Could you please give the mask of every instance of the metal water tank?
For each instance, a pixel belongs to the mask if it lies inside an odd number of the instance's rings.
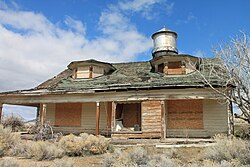
[[[168,29],[168,28],[165,27],[160,30],[152,35],[153,43],[154,41],[154,45],[153,54],[152,52],[153,57],[157,57],[163,55],[174,54],[178,54],[178,51],[176,47],[177,33]]]

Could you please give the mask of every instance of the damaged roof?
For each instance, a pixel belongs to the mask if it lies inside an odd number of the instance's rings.
[[[186,75],[165,75],[161,73],[156,73],[151,71],[152,69],[150,62],[146,61],[147,62],[140,62],[118,63],[112,63],[111,65],[116,69],[113,73],[105,75],[90,79],[72,79],[72,70],[68,68],[56,76],[48,80],[36,87],[32,89],[28,90],[22,90],[18,91],[1,93],[2,94],[26,94],[33,93],[38,94],[65,93],[69,92],[76,93],[93,92],[110,91],[114,91],[148,89],[154,89],[184,87],[205,87],[203,80],[198,72],[196,71]],[[219,78],[209,78],[214,80],[214,85],[221,85],[223,82],[223,80]],[[216,63],[219,61],[213,58],[205,59],[201,59],[206,62]],[[201,72],[205,72],[206,70]]]

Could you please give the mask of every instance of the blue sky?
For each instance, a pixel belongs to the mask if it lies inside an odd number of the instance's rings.
[[[178,33],[178,38],[177,47],[180,53],[185,53],[201,57],[213,57],[212,48],[229,40],[241,31],[250,34],[250,1],[246,0],[188,0],[190,1],[178,0],[173,1],[169,0],[108,0],[104,1],[96,0],[44,0],[40,1],[32,0],[18,0],[12,1],[0,0],[0,73],[2,77],[0,79],[0,91],[23,89],[31,88],[62,71],[72,61],[76,60],[95,59],[103,61],[115,62],[144,61],[151,59],[151,54],[152,46],[151,35],[158,30],[165,26]],[[35,116],[34,109],[4,106],[4,113],[17,113],[26,119],[30,119]]]

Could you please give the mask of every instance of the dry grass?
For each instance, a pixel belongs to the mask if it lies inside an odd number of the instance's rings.
[[[104,137],[103,136],[99,136],[89,135],[85,133],[83,133],[78,136],[76,136],[72,134],[62,137],[59,142],[59,146],[65,151],[66,155],[71,156],[80,156],[92,154],[102,154],[106,152],[108,148],[109,144],[108,140]]]
[[[250,164],[250,143],[241,139],[240,139],[233,137],[227,137],[223,135],[216,135],[214,138],[217,144],[214,146],[208,147],[205,151],[203,158],[211,160],[218,162],[235,160],[239,161],[242,164]]]
[[[10,116],[3,117],[2,121],[1,122],[4,128],[8,128],[7,127],[11,128],[13,132],[16,132],[22,130],[24,127],[24,119],[20,117],[12,115]]]
[[[55,159],[54,161],[55,167],[73,167],[74,165],[74,163],[71,159],[67,158],[63,158],[61,159]]]
[[[1,124],[0,126],[0,156],[4,155],[13,145],[15,145],[21,141],[20,134],[14,133],[13,134],[11,128],[4,128]]]
[[[0,166],[3,167],[19,167],[19,164],[17,159],[12,157],[6,157],[0,160]]]
[[[112,166],[110,167],[117,166],[141,166],[158,167],[162,167],[166,166],[173,167],[182,165],[181,160],[180,160],[176,158],[176,154],[174,150],[168,150],[170,151],[163,154],[158,154],[151,156],[150,156],[144,148],[140,147],[133,147],[133,148],[123,151],[116,149],[114,153],[112,154],[107,154],[105,158],[105,163],[107,167]]]

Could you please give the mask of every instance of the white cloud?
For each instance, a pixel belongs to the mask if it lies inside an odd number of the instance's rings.
[[[174,3],[170,3],[166,0],[132,0],[128,1],[123,1],[119,2],[117,7],[121,10],[124,11],[129,11],[141,13],[143,17],[150,20],[155,18],[160,14],[158,13],[164,14],[168,16],[168,15],[172,14]],[[156,11],[156,6],[158,7]],[[159,11],[160,10],[162,11]]]
[[[34,87],[47,79],[63,70],[72,61],[76,60],[95,59],[110,62],[116,62],[131,61],[135,59],[138,55],[149,51],[152,46],[150,38],[137,31],[136,25],[133,24],[128,17],[128,10],[142,13],[146,17],[154,17],[147,15],[154,5],[161,0],[149,1],[142,1],[140,0],[130,1],[126,4],[123,0],[123,5],[120,3],[116,5],[111,5],[101,13],[98,25],[101,35],[90,39],[87,38],[86,24],[69,16],[65,16],[65,20],[61,21],[65,24],[64,27],[52,22],[41,13],[36,13],[32,11],[24,11],[16,4],[12,4],[8,7],[4,2],[0,0],[0,71],[1,75],[0,80],[0,91],[23,89]],[[8,114],[12,113],[21,115],[27,120],[35,118],[35,108],[29,108],[12,107],[5,105],[3,113]],[[171,12],[173,3],[166,7],[166,13]]]
[[[201,57],[202,58],[207,57],[207,55],[204,51],[200,50],[197,50],[195,51],[191,54],[197,57]]]
[[[67,26],[72,28],[72,29],[80,34],[85,34],[86,29],[84,28],[86,28],[81,21],[75,20],[69,16],[66,16],[65,23]]]
[[[196,21],[196,23],[198,19],[196,19],[198,18],[194,16],[193,13],[189,13],[187,17],[185,19],[181,20],[177,20],[176,23],[178,25],[183,24],[187,24],[191,22],[192,21]]]
[[[95,59],[105,61],[117,62],[134,60],[136,56],[147,51],[151,48],[151,39],[137,31],[136,26],[124,15],[115,10],[108,9],[101,13],[98,25],[101,35],[89,40],[86,36],[86,26],[82,21],[74,19],[67,15],[64,21],[65,26],[63,28],[56,23],[52,22],[41,13],[37,13],[30,11],[26,11],[19,9],[12,10],[8,7],[0,9],[0,70],[1,74],[0,83],[0,91],[20,89],[33,87],[66,68],[67,64],[74,60]]]

